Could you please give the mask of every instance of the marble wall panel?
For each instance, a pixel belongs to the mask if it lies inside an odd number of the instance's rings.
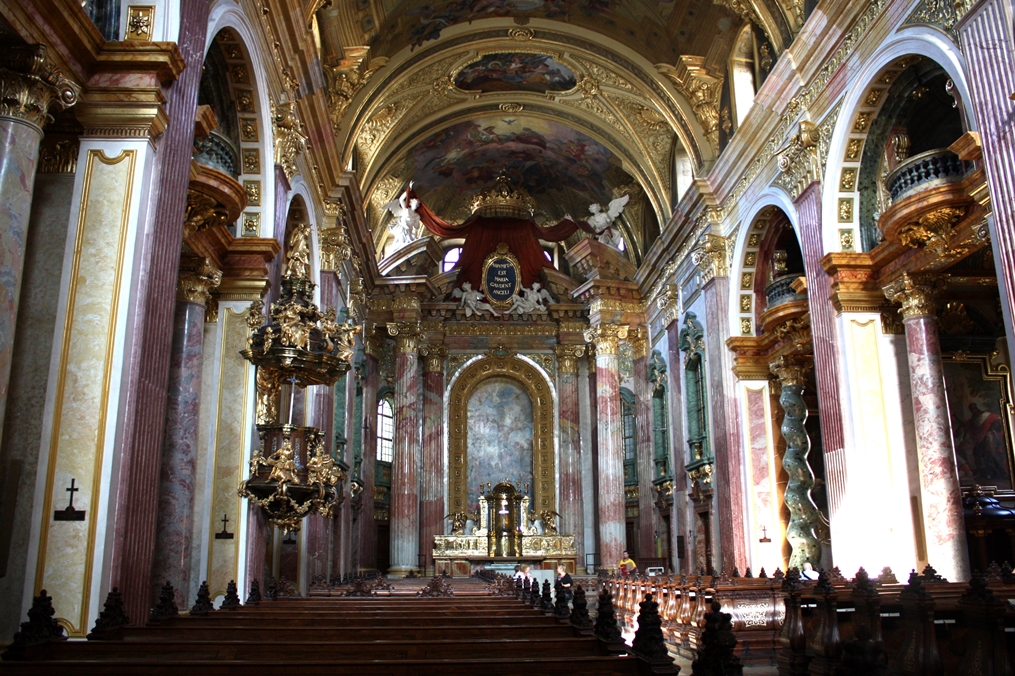
[[[104,519],[108,503],[113,444],[116,433],[119,395],[115,377],[122,363],[125,304],[131,281],[126,252],[134,246],[138,204],[135,196],[142,187],[141,175],[147,147],[139,142],[114,151],[82,146],[77,192],[79,208],[72,212],[74,247],[64,261],[66,283],[62,334],[54,351],[59,350],[52,407],[46,411],[49,424],[48,459],[43,505],[36,511],[41,521],[35,589],[45,588],[53,597],[57,615],[67,626],[72,637],[85,635],[90,618],[97,614],[101,555],[96,552],[104,546],[104,534],[97,534],[98,523]],[[71,480],[79,491],[74,494],[74,508],[85,511],[85,521],[53,521],[53,511],[67,507]]]
[[[782,498],[778,493],[778,473],[776,467],[775,451],[772,441],[770,399],[769,389],[763,383],[762,387],[745,387],[745,421],[749,456],[748,475],[751,503],[750,507],[751,527],[752,571],[757,573],[763,565],[769,573],[783,564],[781,548],[783,530],[779,513]],[[763,536],[772,541],[767,543],[760,542]]]
[[[223,514],[229,517],[229,532],[235,533],[234,539],[215,539],[213,534],[210,541],[207,579],[212,596],[224,594],[229,580],[239,579],[240,551],[240,514],[243,500],[237,496],[238,486],[247,473],[247,464],[253,444],[260,441],[251,438],[252,422],[252,401],[249,395],[253,368],[238,352],[246,347],[247,329],[245,322],[247,311],[220,306],[219,321],[223,323],[219,371],[217,412],[218,423],[212,484],[211,513],[205,515],[210,524],[210,534],[221,530]]]

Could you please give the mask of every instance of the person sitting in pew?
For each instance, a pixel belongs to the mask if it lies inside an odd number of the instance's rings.
[[[625,577],[629,575],[633,575],[637,568],[635,562],[630,558],[627,550],[624,550],[622,558],[618,563],[618,570],[620,571],[621,575]]]

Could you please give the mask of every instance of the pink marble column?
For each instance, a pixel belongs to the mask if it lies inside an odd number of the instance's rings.
[[[956,465],[937,325],[934,296],[944,285],[944,279],[935,275],[906,273],[885,287],[886,297],[901,304],[906,336],[917,447],[919,455],[923,525],[929,563],[951,582],[961,582],[969,580],[969,568],[961,494]]]
[[[120,463],[111,558],[108,584],[121,590],[127,616],[137,623],[144,623],[150,611],[151,562],[154,549],[158,503],[157,486],[160,469],[163,428],[151,422],[164,420],[174,311],[174,290],[178,272],[190,169],[201,67],[185,68],[175,83],[166,87],[166,110],[172,111],[165,131],[155,140],[156,154],[152,170],[154,178],[148,220],[141,228],[146,243],[137,264],[146,272],[139,279],[136,295],[141,300],[134,316],[129,372],[123,374],[127,389],[123,436],[119,454]],[[205,0],[181,0],[179,7],[180,25],[176,44],[185,64],[203,63],[210,4]]]
[[[395,430],[392,470],[390,527],[391,543],[391,567],[389,571],[392,575],[402,575],[419,568],[419,480],[420,446],[417,411],[419,385],[417,344],[419,333],[419,322],[394,322],[388,324],[388,334],[397,338],[394,404]]]
[[[730,335],[728,318],[729,278],[724,275],[714,277],[704,283],[704,293],[706,325],[706,365],[711,418],[711,437],[715,462],[713,485],[716,491],[719,525],[719,555],[717,569],[731,573],[735,566],[743,573],[748,565],[748,556],[746,524],[746,493],[742,471],[744,458],[740,428],[740,410],[735,395],[735,386],[728,352],[723,338]]]
[[[158,520],[151,574],[151,585],[153,598],[167,580],[176,588],[178,606],[185,607],[189,605],[191,550],[191,536],[193,531],[195,478],[200,407],[205,306],[196,302],[182,300],[177,302],[171,359],[169,384],[159,488]],[[230,517],[235,521],[238,515],[234,514]]]
[[[819,262],[825,253],[822,240],[821,201],[821,185],[815,181],[796,200],[799,222],[800,241],[804,262],[814,355],[814,372],[818,402],[822,452],[825,459],[825,478],[827,485],[829,520],[834,520],[844,497],[848,478],[845,459],[843,421],[841,403],[840,364],[835,325],[835,311],[831,301],[831,278]]]
[[[584,536],[584,500],[581,467],[579,405],[578,361],[586,352],[585,346],[570,346],[560,345],[556,348],[558,367],[559,426],[560,431],[559,500],[561,519],[559,531],[565,534],[573,534],[580,569],[584,566],[585,549]]]
[[[1013,315],[1015,304],[1015,139],[1012,132],[1012,121],[1015,116],[1015,102],[1009,96],[1015,89],[1015,41],[1013,30],[1013,10],[1010,0],[979,0],[955,27],[959,35],[962,53],[966,60],[966,74],[971,101],[965,102],[972,110],[982,145],[982,159],[990,192],[993,218],[989,219],[990,231],[1004,315],[1009,353],[1015,355],[1015,333]]]
[[[24,253],[43,126],[47,121],[50,108],[56,111],[76,101],[76,90],[65,86],[57,72],[47,75],[44,70],[53,66],[45,61],[47,49],[41,45],[15,47],[8,45],[5,51],[4,69],[0,75],[0,87],[4,92],[4,115],[0,115],[0,430],[2,426],[6,408],[16,321],[24,261]]]
[[[586,335],[587,340],[594,342],[596,351],[596,393],[598,424],[598,490],[599,548],[601,568],[614,571],[626,547],[624,474],[623,467],[624,458],[618,350],[618,341],[626,338],[628,330],[626,326],[600,325],[589,330]]]
[[[420,506],[421,538],[420,543],[421,553],[426,554],[426,567],[434,567],[433,550],[434,535],[444,534],[445,496],[444,468],[445,464],[444,441],[444,369],[447,347],[443,345],[425,345],[420,347],[420,354],[424,360],[423,393],[423,425],[422,462],[425,469],[421,478],[421,495]]]
[[[378,359],[383,341],[374,336],[370,336],[365,339],[365,353],[363,381],[363,419],[358,423],[362,425],[362,455],[361,476],[363,484],[363,490],[360,496],[360,514],[358,523],[359,535],[358,560],[356,564],[358,571],[376,570],[377,566],[376,539],[376,524],[374,520],[374,492],[376,449],[376,435],[378,379]]]
[[[636,445],[639,498],[639,505],[637,547],[637,556],[644,558],[653,558],[657,556],[656,531],[658,527],[652,482],[655,476],[653,433],[652,389],[648,381],[648,350],[647,331],[642,328],[638,335],[630,339],[633,351],[636,433]]]

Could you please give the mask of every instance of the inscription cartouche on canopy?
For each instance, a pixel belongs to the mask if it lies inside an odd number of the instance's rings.
[[[510,252],[507,244],[502,242],[497,245],[496,251],[488,255],[484,260],[482,269],[481,288],[486,295],[491,305],[498,309],[511,305],[513,296],[518,293],[521,283],[521,268],[517,257]]]

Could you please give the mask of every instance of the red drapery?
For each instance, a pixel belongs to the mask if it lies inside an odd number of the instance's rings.
[[[440,218],[420,201],[416,211],[425,227],[433,234],[443,237],[464,237],[465,241],[459,261],[454,268],[460,271],[455,286],[459,286],[464,282],[470,282],[475,290],[480,288],[483,261],[502,242],[506,243],[511,253],[518,258],[521,269],[521,285],[527,288],[540,279],[540,272],[543,267],[553,267],[552,262],[547,259],[538,240],[557,242],[564,241],[580,230],[592,234],[593,230],[586,222],[565,219],[550,228],[541,228],[532,219],[484,217],[476,214],[460,225],[454,225]],[[420,199],[411,189],[408,194],[409,198]]]

